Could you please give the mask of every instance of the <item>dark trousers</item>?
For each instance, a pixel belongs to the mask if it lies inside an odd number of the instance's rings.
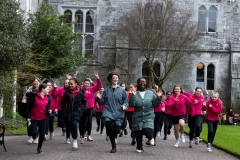
[[[158,127],[159,128],[160,127],[160,132],[163,124],[163,112],[155,112],[157,113],[153,113],[155,114],[154,125],[154,139],[156,139],[157,132],[159,131]]]
[[[202,115],[196,115],[192,117],[193,116],[188,115],[188,126],[190,130],[189,135],[189,139],[192,140],[193,140],[194,135],[196,136],[194,137],[198,137],[200,136],[202,121]]]
[[[101,125],[101,129],[100,132],[102,132],[104,127],[104,124],[102,120],[102,112],[96,112],[96,121],[99,128]]]
[[[164,127],[164,134],[166,137],[168,132],[172,127],[172,118],[170,114],[163,113],[163,117]]]
[[[78,137],[78,127],[79,121],[77,120],[71,120],[73,121],[69,123],[71,123],[71,134],[73,139],[77,139]]]
[[[31,120],[31,124],[29,129],[30,129],[33,139],[37,139],[36,138],[39,133],[38,148],[41,148],[43,143],[45,131],[46,120]]]
[[[127,117],[125,112],[123,122],[121,127],[119,128],[122,130],[126,129],[127,123]]]
[[[68,121],[67,117],[64,117],[65,121],[64,119],[65,123],[66,131],[66,138],[70,138],[71,126],[72,125],[70,121]]]
[[[146,137],[146,138],[151,139],[153,138],[153,129],[149,128],[142,128],[144,129],[135,131],[136,138],[137,144],[137,149],[142,149],[142,143],[143,135],[147,136]]]
[[[132,131],[132,122],[133,112],[126,112],[126,116],[129,124],[129,127],[131,131],[131,137],[134,141],[136,137],[135,134],[135,133],[136,132]]]
[[[81,120],[79,127],[81,137],[82,136],[84,136],[85,131],[85,127],[88,134],[89,135],[91,135],[92,126],[92,122],[93,108],[90,109],[86,110],[88,111],[83,112]]]
[[[109,137],[112,145],[112,149],[113,148],[116,146],[115,141],[115,137],[117,137],[117,133],[118,134],[120,130],[120,126],[117,125],[113,122],[115,121],[106,121],[106,126],[108,134]]]
[[[48,116],[46,120],[45,130],[45,134],[48,135],[48,131],[53,132],[54,132],[54,116],[52,115],[50,116]]]
[[[208,143],[211,143],[212,144],[214,140],[217,129],[218,123],[218,121],[213,121],[207,120],[208,128]]]
[[[62,110],[58,110],[58,126],[62,128],[62,132],[66,132],[66,123],[64,115]]]

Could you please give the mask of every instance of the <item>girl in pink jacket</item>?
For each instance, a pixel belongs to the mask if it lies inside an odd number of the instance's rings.
[[[192,148],[192,143],[194,135],[195,135],[195,144],[198,145],[199,143],[199,138],[201,130],[202,120],[202,110],[204,99],[203,95],[202,94],[202,89],[200,87],[196,87],[193,94],[190,94],[186,92],[183,93],[188,96],[192,102],[193,103],[194,111],[194,116],[188,115],[188,126],[190,130],[189,135],[189,148]]]
[[[205,103],[204,104],[203,110],[205,111],[206,109],[206,118],[208,126],[208,140],[207,149],[210,153],[212,150],[212,144],[216,133],[218,122],[220,118],[220,114],[222,110],[222,103],[220,99],[219,100],[219,96],[218,92],[212,92],[211,98]]]
[[[169,101],[169,105],[172,110],[172,122],[174,126],[174,132],[176,140],[176,144],[173,146],[178,147],[179,147],[179,130],[180,132],[180,137],[182,142],[185,143],[184,130],[185,121],[186,117],[186,107],[187,105],[190,110],[190,115],[193,116],[194,114],[194,108],[192,107],[192,103],[190,99],[186,96],[183,93],[183,92],[182,88],[178,85],[176,85],[173,89],[173,94],[170,99]]]

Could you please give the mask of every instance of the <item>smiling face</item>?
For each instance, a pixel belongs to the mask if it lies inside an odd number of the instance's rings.
[[[77,84],[74,80],[70,80],[69,82],[69,86],[70,90],[75,91],[77,88]]]
[[[52,88],[52,84],[53,83],[49,82],[47,84],[49,88],[50,91]]]
[[[84,81],[83,86],[85,88],[91,87],[89,86],[91,85],[90,81]]]
[[[113,75],[111,79],[112,86],[113,85],[117,85],[118,81],[119,81],[119,77],[117,75]]]
[[[35,88],[39,88],[40,83],[38,79],[35,79],[32,84]]]
[[[138,90],[141,91],[145,91],[146,89],[146,80],[143,78],[139,79],[137,82],[138,86]]]
[[[196,91],[195,89],[195,93],[198,98],[201,94],[202,92],[202,90],[201,89],[197,89]]]
[[[126,89],[126,86],[123,82],[121,85],[122,88]]]
[[[65,89],[66,88],[69,86],[69,80],[67,80],[69,79],[65,80],[64,85]]]
[[[42,92],[45,94],[43,95],[48,95],[49,90],[50,90],[49,86],[47,86],[47,87],[42,89]]]
[[[171,92],[167,92],[166,94],[166,98],[169,99],[170,99],[170,98],[172,94]]]
[[[181,88],[178,86],[177,85],[174,89],[174,92],[177,96],[180,95],[181,91]]]

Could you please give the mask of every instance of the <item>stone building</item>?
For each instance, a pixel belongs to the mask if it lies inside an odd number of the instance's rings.
[[[189,55],[176,67],[171,75],[163,86],[165,90],[171,90],[177,84],[181,85],[184,90],[191,92],[194,88],[198,86],[208,90],[216,90],[220,92],[220,96],[226,106],[229,106],[231,101],[236,102],[240,97],[240,29],[239,25],[240,21],[239,10],[240,0],[175,0],[176,5],[182,10],[193,10],[193,16],[192,21],[204,24],[198,29],[202,34],[199,44],[200,50]],[[82,48],[85,57],[93,54],[97,57],[87,65],[80,68],[80,72],[83,71],[90,73],[96,69],[104,80],[107,73],[113,69],[116,63],[121,67],[115,68],[121,75],[121,82],[125,82],[129,83],[136,82],[137,78],[142,77],[148,78],[147,74],[142,67],[145,61],[145,59],[138,50],[131,48],[127,42],[123,43],[117,40],[114,41],[109,38],[112,31],[115,30],[116,26],[124,12],[131,9],[133,4],[140,1],[145,4],[145,0],[45,0],[54,7],[59,14],[69,13],[68,19],[68,23],[77,22],[73,25],[73,31],[81,30],[82,34],[82,38],[79,43]],[[39,4],[44,0],[33,1],[29,0],[19,0],[23,9],[34,12]],[[161,72],[161,66],[156,56],[156,62],[159,67],[159,72]],[[105,86],[108,83],[104,82]]]

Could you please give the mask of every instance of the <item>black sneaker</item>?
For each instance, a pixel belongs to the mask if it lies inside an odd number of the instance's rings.
[[[96,132],[98,132],[100,128],[99,125],[96,130]]]
[[[167,140],[167,136],[164,136],[163,140]]]
[[[119,137],[123,137],[123,134],[122,131],[119,135]]]
[[[131,144],[133,147],[136,143],[136,141],[134,140],[132,140]]]
[[[170,128],[167,133],[169,136],[171,133]]]
[[[127,135],[128,135],[127,129],[124,129],[124,134]]]
[[[148,145],[152,145],[150,143],[150,140],[149,140],[144,144]]]

